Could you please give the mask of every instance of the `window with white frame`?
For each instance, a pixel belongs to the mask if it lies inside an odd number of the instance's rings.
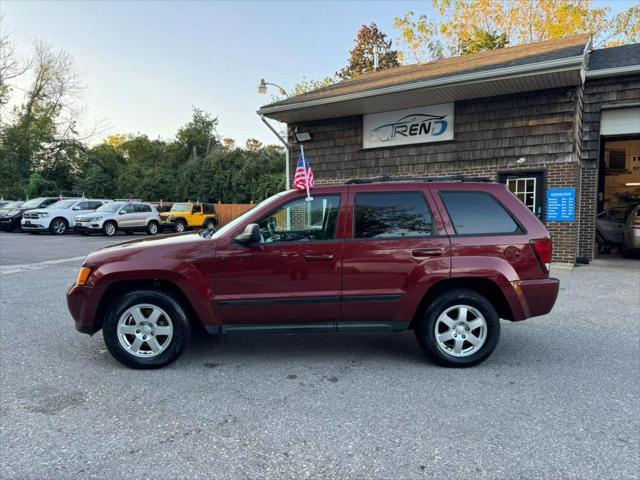
[[[507,185],[510,191],[517,197],[535,214],[536,212],[536,178],[509,178],[507,181]]]

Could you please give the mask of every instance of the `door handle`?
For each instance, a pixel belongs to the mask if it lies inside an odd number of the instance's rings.
[[[443,251],[444,250],[437,248],[433,248],[435,249],[418,249],[412,250],[412,256],[417,257],[431,257],[438,256],[442,255]]]
[[[333,254],[306,254],[304,255],[305,261],[329,261],[333,260],[334,256]]]

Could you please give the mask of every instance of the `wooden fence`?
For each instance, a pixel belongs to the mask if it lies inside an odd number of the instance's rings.
[[[228,223],[232,220],[239,216],[243,213],[255,207],[255,204],[225,204],[219,203],[215,205],[215,209],[217,214],[218,222],[218,226],[222,226]]]

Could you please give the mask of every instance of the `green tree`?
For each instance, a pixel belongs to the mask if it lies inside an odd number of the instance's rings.
[[[329,86],[336,83],[336,79],[332,77],[326,77],[322,80],[308,80],[304,75],[302,80],[294,86],[293,90],[290,92],[290,96],[295,96],[310,92],[315,90]]]
[[[377,51],[378,57],[378,70],[382,70],[399,66],[400,64],[397,51],[392,49],[392,41],[387,39],[387,35],[381,32],[373,21],[370,25],[363,25],[358,32],[355,41],[355,47],[350,51],[350,55],[347,66],[336,73],[336,76],[342,79],[347,79],[368,72],[374,71],[375,55]]]
[[[213,148],[219,145],[219,140],[216,133],[216,128],[218,124],[217,118],[213,117],[208,113],[195,107],[192,107],[192,120],[179,129],[176,138],[177,142],[180,146],[185,160],[193,156],[202,157],[206,156]]]
[[[28,178],[28,182],[25,189],[26,196],[30,198],[42,196],[55,196],[61,193],[57,185],[54,181],[48,180],[44,178],[38,173],[34,173]]]
[[[489,32],[482,30],[477,30],[471,37],[467,39],[460,45],[461,53],[466,54],[476,53],[489,50],[494,50],[499,48],[503,48],[508,45],[508,40],[506,34],[500,34],[493,32]]]

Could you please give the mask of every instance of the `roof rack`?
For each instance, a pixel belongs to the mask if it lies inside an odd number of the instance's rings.
[[[449,176],[434,176],[430,177],[410,176],[384,176],[369,178],[358,178],[350,179],[345,182],[346,185],[355,184],[383,183],[386,182],[413,182],[417,181],[422,182],[439,182],[448,181],[471,182],[493,182],[489,177],[467,177],[463,175],[451,175]]]

